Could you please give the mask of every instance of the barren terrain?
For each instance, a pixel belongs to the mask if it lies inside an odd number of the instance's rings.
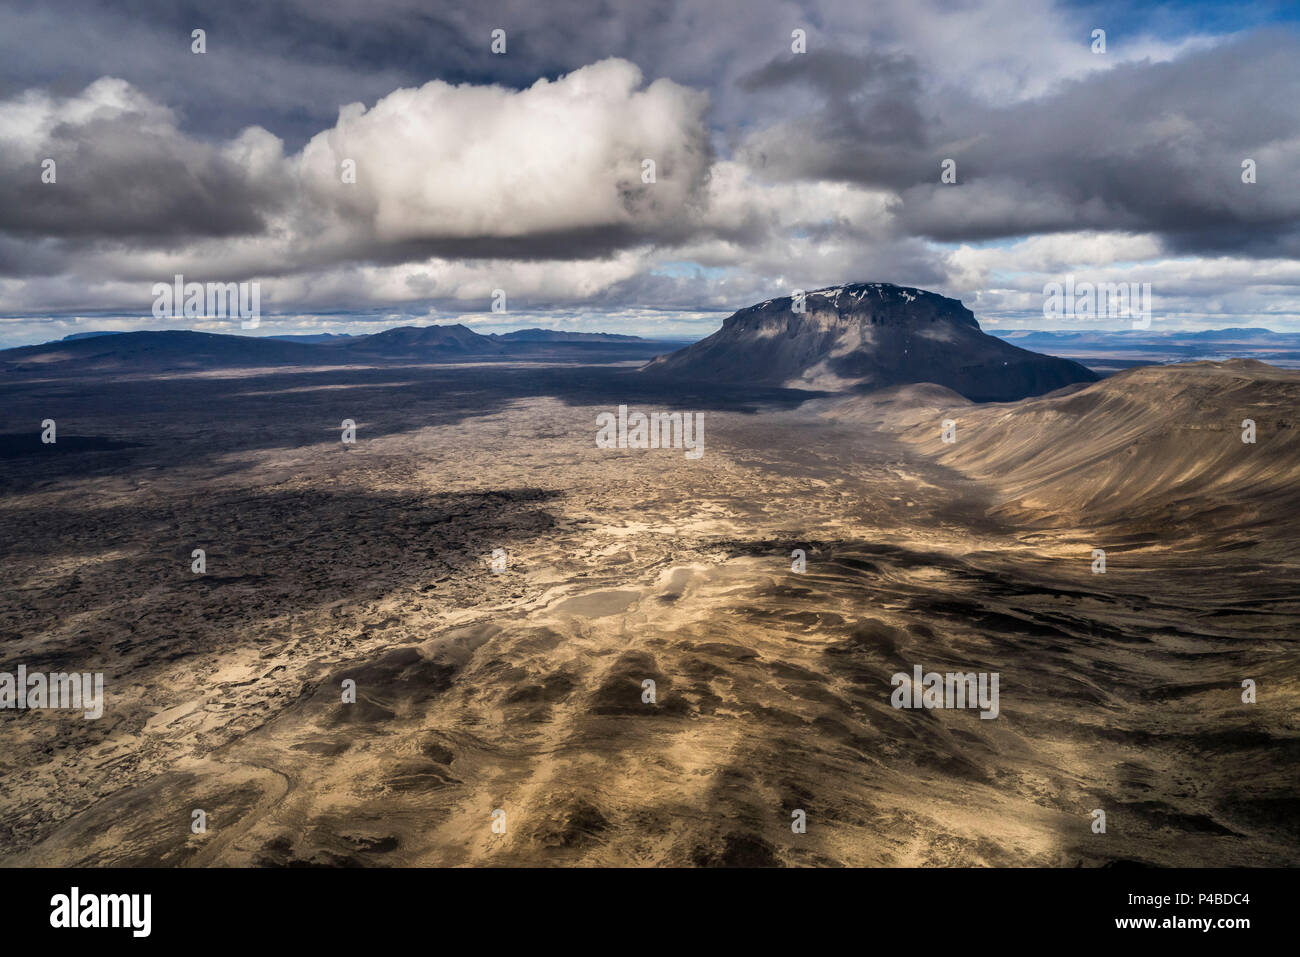
[[[32,371],[3,382],[0,532],[6,567],[0,614],[0,670],[105,671],[107,702],[102,720],[54,711],[0,711],[0,863],[27,865],[1043,865],[1300,863],[1300,753],[1295,410],[1300,374],[1208,364],[1138,370],[1056,396],[980,407],[934,386],[843,401],[772,390],[661,389],[627,366],[500,364],[244,370],[86,378]],[[891,673],[928,669],[1000,673],[1001,716],[891,708]],[[706,413],[705,452],[595,448],[596,414],[617,408]],[[1241,444],[1237,422],[1254,413],[1259,444]],[[58,444],[39,444],[40,421],[58,421]],[[955,445],[938,442],[942,419],[958,421]],[[1107,574],[1090,572],[1092,549],[1107,549]],[[192,549],[207,550],[206,575],[190,571]],[[1242,679],[1258,683],[1258,703],[1241,702]],[[356,421],[356,444],[340,442],[341,420]],[[791,550],[807,551],[807,573],[792,572]],[[1107,833],[1092,833],[1092,810],[1106,810]],[[191,833],[193,810],[206,811],[207,833]],[[794,810],[807,812],[807,833],[791,832]],[[346,678],[357,682],[356,704],[340,700]],[[656,682],[657,702],[642,703],[643,680]],[[493,550],[506,550],[505,572],[490,568]],[[506,810],[505,834],[492,831],[495,809]]]

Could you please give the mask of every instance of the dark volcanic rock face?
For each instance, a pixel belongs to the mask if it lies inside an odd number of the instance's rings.
[[[791,297],[770,300],[732,314],[715,335],[645,366],[645,372],[831,391],[860,391],[919,382],[939,383],[975,401],[1008,401],[1045,393],[1073,383],[1096,381],[1098,377],[1080,364],[1024,350],[982,332],[973,314],[959,301],[918,289],[883,283],[856,283],[807,293],[803,315],[793,312]]]

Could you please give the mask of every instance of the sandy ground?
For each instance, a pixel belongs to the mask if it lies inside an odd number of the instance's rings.
[[[35,378],[0,386],[11,454],[0,460],[0,537],[5,552],[0,669],[105,671],[107,706],[100,721],[56,711],[0,711],[0,863],[15,865],[914,865],[1293,864],[1300,863],[1298,595],[1292,519],[1231,489],[1188,525],[1053,506],[1049,488],[1031,503],[993,461],[969,461],[929,440],[946,414],[993,423],[1009,406],[970,409],[928,392],[879,416],[702,392],[655,393],[626,368],[439,367],[122,377],[113,384]],[[706,454],[692,462],[678,450],[598,450],[595,416],[623,402],[638,410],[706,411]],[[1000,673],[1000,717],[982,721],[974,710],[894,710],[889,676],[922,668]],[[22,445],[46,416],[59,421],[60,448]],[[1108,547],[1108,573],[1091,574],[1091,548]],[[341,419],[356,420],[357,444],[339,442]],[[192,548],[207,549],[207,573],[190,571]],[[1258,703],[1242,704],[1244,678],[1258,682]],[[206,812],[207,833],[191,833],[193,810]],[[794,548],[807,551],[806,573],[791,570]],[[356,681],[357,702],[342,703],[344,679]],[[1106,811],[1106,833],[1093,833],[1093,809]],[[806,812],[807,833],[792,832],[793,811]],[[491,570],[493,549],[505,549],[506,571]],[[642,702],[644,680],[656,682],[656,703]]]

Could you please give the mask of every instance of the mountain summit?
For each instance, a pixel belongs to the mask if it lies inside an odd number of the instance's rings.
[[[1030,352],[982,332],[972,312],[959,301],[920,289],[884,283],[855,283],[807,292],[802,313],[795,312],[792,297],[772,299],[739,311],[727,318],[718,332],[686,348],[650,362],[644,372],[838,392],[861,391],[920,382],[938,383],[976,401],[1008,401],[1049,392],[1073,383],[1097,381],[1098,376],[1078,363]]]

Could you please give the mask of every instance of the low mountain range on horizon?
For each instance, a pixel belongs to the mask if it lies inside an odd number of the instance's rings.
[[[38,345],[19,347],[0,351],[0,365],[11,371],[57,370],[62,374],[71,363],[89,372],[141,369],[152,371],[181,370],[199,370],[211,368],[297,364],[318,361],[319,349],[331,348],[315,344],[183,330],[167,330],[83,335]]]
[[[287,334],[267,337],[275,340],[311,343],[323,343],[344,341],[358,337],[346,333],[318,333],[314,334]]]
[[[533,360],[644,361],[685,343],[678,340],[652,340],[613,334],[527,329],[504,334],[481,335],[461,324],[401,327],[361,336],[330,334],[255,336],[176,330],[78,332],[52,342],[0,350],[0,365],[11,370],[35,370],[75,363],[91,372],[131,368],[149,371],[171,371],[308,364],[333,365],[394,361],[433,362],[522,359]]]
[[[603,332],[586,332],[533,327],[504,333],[474,334],[487,339],[505,341],[537,341],[560,342],[582,341],[655,342],[659,340],[636,336]],[[336,333],[314,333],[288,334],[249,338],[265,338],[278,341],[288,341],[314,343],[335,342],[365,338],[400,329],[418,330],[423,329],[469,329],[461,324],[454,326],[443,326],[436,324],[429,326],[403,326],[366,334]],[[47,345],[53,342],[66,342],[106,336],[128,334],[128,330],[97,330],[69,334],[42,344]],[[185,330],[141,330],[146,331],[189,331]]]
[[[501,354],[502,348],[492,339],[474,332],[462,324],[451,325],[403,326],[336,344],[329,344],[329,348],[353,354],[387,357],[402,356],[420,357],[432,353],[487,356]]]
[[[642,370],[653,375],[706,376],[712,379],[833,392],[859,392],[911,383],[928,382],[944,386],[974,401],[1008,401],[1045,393],[1076,383],[1097,381],[1097,374],[1076,362],[1028,351],[983,332],[972,312],[959,301],[924,290],[887,283],[854,283],[807,292],[802,313],[796,311],[793,297],[774,298],[739,311],[727,318],[718,332],[675,353],[654,359]]]
[[[1235,327],[1209,330],[1120,329],[1042,330],[1015,330],[997,331],[992,334],[1015,345],[1078,361],[1099,372],[1108,373],[1139,365],[1207,360],[1222,361],[1234,358],[1256,359],[1285,368],[1300,368],[1300,333],[1279,332],[1259,327]]]
[[[643,337],[603,332],[583,332],[534,328],[529,328],[501,334],[494,333],[489,334],[489,338],[505,341],[579,342],[652,342],[657,341]]]
[[[1300,333],[1279,332],[1263,327],[1226,327],[1216,329],[1196,330],[1126,329],[1072,330],[1045,330],[1023,329],[995,331],[990,334],[1005,339],[1043,341],[1078,341],[1099,342],[1164,341],[1168,340],[1249,342],[1266,341],[1293,343],[1300,341]]]

